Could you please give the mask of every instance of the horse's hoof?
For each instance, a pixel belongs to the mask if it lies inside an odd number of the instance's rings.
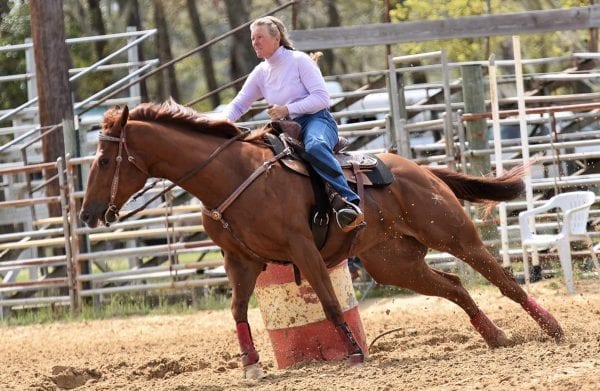
[[[266,375],[262,369],[260,368],[258,364],[250,364],[252,365],[245,366],[244,369],[244,377],[245,379],[258,380],[262,379],[266,377]]]
[[[480,311],[470,319],[471,323],[484,339],[487,345],[492,349],[501,347],[510,346],[512,342],[501,329],[496,326],[482,311]]]
[[[514,345],[514,342],[509,338],[506,335],[502,330],[499,330],[499,332],[496,336],[493,345],[489,344],[489,348],[494,348],[509,347]]]
[[[360,353],[356,353],[348,356],[347,361],[348,365],[351,366],[359,366],[363,364],[364,364],[364,354]]]
[[[556,342],[560,342],[564,341],[565,337],[564,331],[563,330],[561,326],[557,324],[554,330],[548,333],[555,339]]]
[[[564,331],[560,325],[553,319],[548,320],[539,320],[538,323],[545,333],[552,338],[558,343],[564,341],[565,337]]]
[[[565,336],[564,332],[562,328],[558,322],[553,318],[540,322],[542,328],[550,337],[554,338],[556,342],[561,342],[564,340]]]

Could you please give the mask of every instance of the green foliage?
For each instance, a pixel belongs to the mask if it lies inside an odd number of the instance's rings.
[[[433,20],[493,14],[521,12],[542,9],[538,1],[524,1],[520,2],[492,0],[488,9],[486,0],[434,0],[426,2],[415,0],[406,0],[396,5],[391,12],[391,20],[396,22],[424,20]],[[490,54],[495,53],[497,59],[501,59],[505,53],[512,58],[512,44],[511,37],[490,37],[488,38],[462,39],[452,39],[440,41],[429,41],[398,45],[402,54],[414,54],[445,49],[450,59],[458,62],[483,60],[488,58]],[[582,44],[587,40],[587,31],[573,33],[559,32],[540,34],[528,34],[521,36],[521,46],[524,58],[539,58],[564,55],[573,51],[587,50]],[[562,8],[577,7],[589,5],[587,1],[581,0],[564,0],[560,2]],[[430,12],[433,8],[437,12]]]
[[[14,1],[7,15],[3,15],[0,21],[0,45],[11,44],[18,42],[23,42],[24,39],[31,36],[30,29],[30,19],[28,2]]]
[[[561,0],[560,2],[561,8],[580,7],[590,6],[591,1],[587,0]]]
[[[31,36],[29,10],[27,3],[23,3],[15,1],[8,14],[2,16],[0,23],[0,46],[19,44],[24,43],[25,39]],[[5,82],[0,84],[0,109],[9,109],[23,103],[27,100],[26,80]],[[15,51],[0,52],[0,76],[22,74],[26,74],[25,55],[25,50],[13,50]]]

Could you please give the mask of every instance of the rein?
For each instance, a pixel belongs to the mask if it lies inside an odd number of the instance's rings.
[[[216,221],[220,221],[224,229],[228,231],[233,238],[252,256],[260,260],[264,259],[245,244],[235,233],[231,228],[230,224],[223,218],[223,213],[239,196],[241,194],[261,175],[269,169],[279,160],[286,156],[291,154],[291,149],[288,147],[282,151],[261,165],[226,199],[217,208],[209,209],[202,205],[201,212]]]
[[[291,154],[291,149],[288,147],[267,161],[266,161],[259,167],[219,206],[217,208],[211,209],[202,206],[202,212],[216,221],[221,221],[223,213],[252,182],[269,169],[272,165],[283,157]]]
[[[119,142],[119,147],[116,159],[117,164],[111,187],[111,195],[108,208],[105,214],[105,222],[109,225],[108,217],[110,211],[118,217],[118,209],[115,203],[116,194],[118,189],[120,165],[122,161],[122,153],[124,149],[128,156],[128,160],[137,168],[146,175],[151,176],[148,172],[137,164],[134,158],[127,148],[125,133],[125,126],[121,132],[121,137],[116,137],[100,134],[99,140],[104,141]],[[226,148],[235,142],[247,136],[251,132],[248,130],[244,130],[234,137],[229,139],[214,150],[202,163],[186,173],[182,177],[175,181],[161,192],[151,198],[141,206],[129,212],[118,221],[123,221],[144,209],[152,202],[174,188],[178,185],[196,174],[206,166],[221,152]],[[147,188],[136,196],[139,196],[151,188]]]

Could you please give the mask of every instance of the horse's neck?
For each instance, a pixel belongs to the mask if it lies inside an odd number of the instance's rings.
[[[158,132],[150,138],[148,134],[144,134],[145,139],[143,156],[152,160],[148,165],[149,173],[154,177],[164,178],[178,184],[183,188],[197,197],[205,204],[212,207],[219,204],[236,189],[239,185],[261,162],[261,157],[252,158],[258,148],[247,143],[235,142],[225,148],[220,152],[206,165],[206,161],[213,152],[227,141],[226,139],[200,134],[181,133],[171,130],[167,132]],[[179,183],[184,176],[201,166],[200,170],[184,182]],[[168,135],[169,139],[164,139],[164,135]]]

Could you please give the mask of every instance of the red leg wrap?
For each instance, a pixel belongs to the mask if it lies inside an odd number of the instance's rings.
[[[528,299],[521,305],[524,309],[540,326],[547,334],[553,337],[558,341],[564,337],[564,332],[561,327],[557,320],[546,310],[535,301],[532,297],[528,297]]]
[[[472,325],[482,336],[490,348],[495,348],[503,346],[506,346],[510,344],[509,340],[501,329],[496,326],[481,310],[477,314],[470,319]]]
[[[259,356],[254,346],[249,325],[248,322],[239,322],[236,326],[236,330],[239,343],[241,349],[243,366],[255,364],[259,361]]]

